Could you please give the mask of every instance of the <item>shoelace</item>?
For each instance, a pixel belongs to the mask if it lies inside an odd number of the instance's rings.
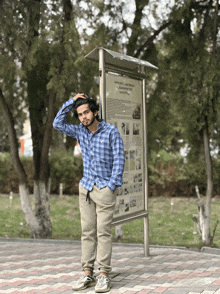
[[[102,279],[100,280],[105,279],[108,281],[110,281],[110,277],[109,279],[108,277],[104,275],[100,275],[96,278],[98,279]]]

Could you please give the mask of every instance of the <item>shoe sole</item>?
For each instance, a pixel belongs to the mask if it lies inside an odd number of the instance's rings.
[[[96,289],[95,292],[98,293],[102,293],[109,292],[112,287],[110,286],[109,288],[105,289]]]
[[[95,290],[96,293],[100,293],[109,292],[110,290],[110,288],[103,290]]]
[[[96,285],[96,282],[91,282],[91,283],[82,287],[78,288],[71,288],[75,291],[78,291],[83,290],[87,288],[92,287]]]

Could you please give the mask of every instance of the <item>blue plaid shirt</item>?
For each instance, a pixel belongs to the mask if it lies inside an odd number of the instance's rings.
[[[64,103],[62,107],[55,117],[53,124],[54,128],[78,140],[81,148],[83,160],[83,177],[80,182],[84,188],[91,192],[95,183],[99,189],[101,189],[107,186],[111,191],[113,191],[124,183],[122,178],[124,169],[125,158],[124,153],[123,141],[120,134],[115,126],[107,123],[103,120],[100,120],[97,131],[93,134],[82,124],[78,125],[68,124],[64,122],[69,111],[71,111],[75,103],[72,98]]]

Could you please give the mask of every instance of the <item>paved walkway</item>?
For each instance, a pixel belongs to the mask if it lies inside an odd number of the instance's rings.
[[[150,247],[150,257],[143,257],[143,245],[119,244],[114,244],[112,260],[113,271],[111,275],[113,284],[110,293],[115,294],[121,293],[130,294],[164,293],[165,294],[220,294],[220,257],[218,250],[209,252],[208,248],[201,252],[190,251],[179,248],[161,247]],[[81,273],[80,260],[81,251],[80,242],[41,240],[12,240],[0,239],[0,294],[10,293],[17,294],[26,293],[30,294],[47,293],[53,294],[62,293],[68,294],[73,293],[71,283],[79,277]],[[95,293],[93,287],[76,293]]]

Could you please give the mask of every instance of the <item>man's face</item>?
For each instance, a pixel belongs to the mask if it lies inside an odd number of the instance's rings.
[[[84,126],[89,127],[93,123],[96,118],[97,113],[94,114],[89,108],[88,104],[84,104],[80,106],[77,109],[78,116],[80,121]]]

